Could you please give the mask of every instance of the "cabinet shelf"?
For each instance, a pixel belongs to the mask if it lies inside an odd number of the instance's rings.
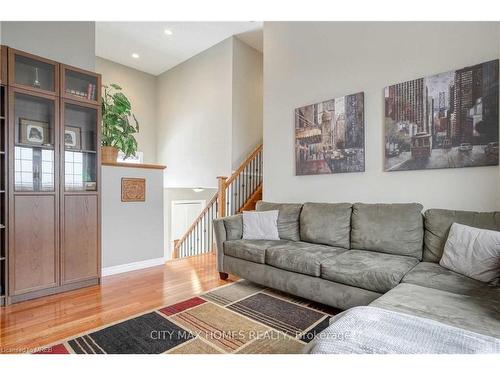
[[[67,99],[79,101],[94,105],[99,105],[101,97],[100,91],[101,85],[101,76],[96,73],[65,65],[61,65],[61,91],[61,96]]]
[[[54,146],[52,145],[41,145],[29,144],[19,143],[15,143],[16,148],[17,147],[32,148],[36,148],[50,150],[54,150]]]
[[[70,152],[88,153],[94,154],[98,153],[94,150],[87,150],[77,149],[65,148],[65,151]]]

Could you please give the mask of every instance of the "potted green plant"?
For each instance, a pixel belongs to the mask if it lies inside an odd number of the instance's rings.
[[[126,158],[134,155],[137,151],[137,142],[134,136],[139,130],[139,125],[137,120],[131,109],[131,104],[128,98],[124,95],[120,86],[116,84],[110,84],[109,86],[103,85],[104,90],[102,102],[102,135],[101,139],[102,151],[102,163],[116,163],[118,152],[122,151]]]

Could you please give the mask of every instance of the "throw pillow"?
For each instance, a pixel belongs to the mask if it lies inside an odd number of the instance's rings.
[[[242,238],[248,240],[279,240],[278,228],[277,224],[279,211],[277,209],[272,211],[243,211],[243,234]]]
[[[453,223],[450,230],[444,249],[443,255],[439,263],[441,266],[474,279],[488,283],[500,277],[500,232],[476,228],[456,223]]]

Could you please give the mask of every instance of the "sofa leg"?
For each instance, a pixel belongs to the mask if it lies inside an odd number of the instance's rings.
[[[221,280],[225,280],[228,279],[229,275],[227,274],[229,273],[219,272],[219,275]]]

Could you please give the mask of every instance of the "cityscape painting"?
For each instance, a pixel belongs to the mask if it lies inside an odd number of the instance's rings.
[[[295,143],[296,175],[309,175],[354,172],[361,172],[365,171],[364,128],[364,93],[362,92],[302,107],[295,110]]]
[[[385,170],[390,171],[487,166],[499,164],[499,59],[465,68],[397,84],[385,88]]]

